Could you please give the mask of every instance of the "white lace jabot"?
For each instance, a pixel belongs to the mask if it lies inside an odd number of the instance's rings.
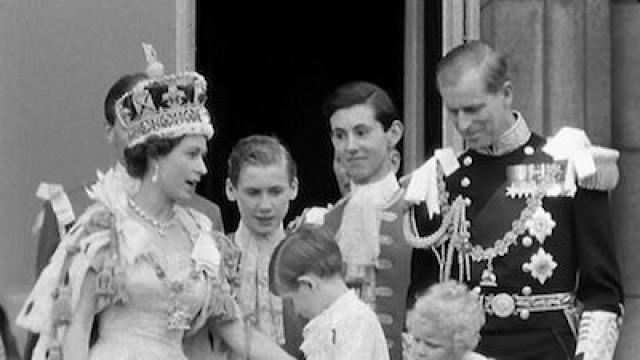
[[[400,188],[394,173],[390,171],[385,177],[374,183],[362,185],[353,184],[351,195],[345,207],[340,227],[337,234],[337,241],[343,255],[343,259],[347,264],[360,265],[370,265],[377,259],[379,252],[380,210],[392,197],[395,192]]]

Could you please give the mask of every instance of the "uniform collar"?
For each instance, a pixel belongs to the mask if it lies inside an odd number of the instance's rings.
[[[513,111],[513,114],[516,120],[512,127],[510,128],[501,135],[498,140],[489,146],[476,149],[477,152],[484,155],[497,156],[502,156],[515,150],[525,144],[529,139],[531,135],[531,132],[524,118],[520,112]]]

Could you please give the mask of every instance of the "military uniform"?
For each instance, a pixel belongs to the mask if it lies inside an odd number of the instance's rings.
[[[404,189],[398,188],[386,202],[380,213],[379,242],[380,250],[373,272],[374,283],[371,291],[360,289],[363,300],[373,306],[382,326],[389,350],[390,360],[402,360],[402,332],[404,327],[406,308],[407,296],[411,280],[411,264],[412,248],[407,241],[407,236],[413,235],[405,221],[409,204],[404,199]],[[350,200],[349,195],[327,212],[324,217],[324,226],[336,233],[340,229],[344,216],[345,207]],[[367,299],[367,295],[361,292],[368,292],[373,298]]]
[[[510,170],[513,174],[514,165],[552,163],[553,159],[541,149],[546,140],[540,136],[530,133],[522,118],[515,139],[515,146],[503,154],[491,155],[472,150],[467,151],[459,157],[460,168],[444,180],[451,202],[458,197],[464,201],[469,236],[466,248],[466,259],[453,264],[452,277],[465,279],[471,287],[479,287],[482,293],[487,319],[477,351],[487,356],[503,360],[514,359],[573,359],[576,344],[575,335],[578,312],[576,300],[586,311],[601,310],[620,315],[623,295],[621,280],[612,236],[608,192],[578,188],[573,196],[553,195],[547,194],[536,204],[531,193],[513,187],[513,179],[506,176]],[[431,276],[417,280],[425,287],[438,279],[436,267],[432,266]],[[428,251],[422,251],[420,264],[433,264],[435,260]],[[533,173],[550,169],[534,165],[521,167]],[[459,267],[466,262],[467,270]]]

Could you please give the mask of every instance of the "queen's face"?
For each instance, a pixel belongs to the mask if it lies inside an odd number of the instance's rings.
[[[172,149],[170,153],[158,160],[159,169],[158,178],[162,190],[171,200],[188,200],[195,194],[196,186],[203,176],[208,172],[204,161],[207,151],[207,141],[204,135],[187,135]]]

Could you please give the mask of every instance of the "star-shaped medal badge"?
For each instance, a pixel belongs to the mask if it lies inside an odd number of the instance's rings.
[[[552,255],[544,251],[544,249],[540,248],[537,253],[533,254],[530,259],[530,262],[524,263],[522,266],[523,271],[531,273],[531,276],[538,280],[543,285],[549,277],[550,278],[553,274],[554,269],[557,267],[557,263],[553,259]]]

